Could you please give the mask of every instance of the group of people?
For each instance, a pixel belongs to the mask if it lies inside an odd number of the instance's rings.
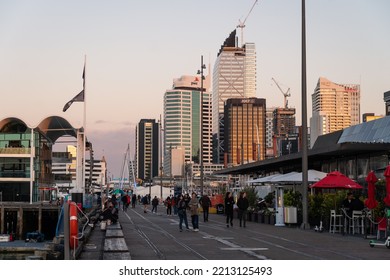
[[[113,223],[116,223],[118,219],[119,209],[118,210],[119,207],[117,199],[115,194],[114,194],[111,196],[112,197],[105,200],[103,206],[103,210],[101,214],[100,215],[100,220],[104,221],[108,221],[108,220]]]
[[[183,221],[188,231],[189,229],[187,217],[187,209],[190,213],[192,226],[195,232],[199,231],[199,204],[201,204],[203,211],[203,216],[204,222],[208,222],[209,207],[211,207],[211,202],[210,198],[206,195],[204,195],[198,200],[197,196],[195,192],[193,192],[190,200],[186,199],[182,194],[179,195],[178,200],[177,206],[179,219],[179,230],[183,232]]]
[[[246,227],[246,224],[247,210],[249,206],[249,202],[246,196],[247,196],[246,192],[241,192],[237,201],[237,203],[235,203],[232,192],[227,192],[225,196],[225,207],[226,221],[226,225],[229,229],[229,226],[233,228],[233,216],[235,207],[238,211],[239,225],[241,227]]]
[[[199,204],[202,208],[204,222],[208,222],[209,218],[209,208],[213,206],[208,195],[204,195],[198,198],[196,193],[193,192],[190,198],[189,194],[181,194],[175,197],[169,196],[162,202],[166,208],[166,212],[167,216],[172,216],[172,207],[175,215],[178,215],[179,219],[179,230],[183,232],[183,224],[188,231],[189,229],[189,222],[187,216],[188,211],[190,215],[192,227],[195,232],[199,231]],[[126,211],[131,203],[134,209],[138,200],[143,206],[144,213],[148,213],[148,205],[152,205],[151,213],[156,213],[160,201],[155,195],[152,200],[148,194],[140,198],[134,194],[130,195],[126,193],[118,200],[114,194],[106,203],[102,215],[103,219],[109,219],[115,223],[118,218],[118,210],[119,206],[118,201],[123,202],[122,203],[123,211]],[[233,214],[235,209],[237,209],[240,226],[246,227],[246,222],[247,210],[250,205],[245,192],[241,192],[236,204],[231,192],[227,192],[225,197],[224,206],[226,218],[226,227],[233,227]]]

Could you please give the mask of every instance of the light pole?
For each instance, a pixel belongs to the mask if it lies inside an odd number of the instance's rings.
[[[162,123],[161,116],[160,114],[159,129],[159,138],[160,146],[159,144],[160,156],[160,192],[161,200],[163,200],[163,163],[162,156],[163,152],[162,147],[162,133],[163,129],[162,128]]]
[[[203,86],[203,82],[204,78],[203,71],[206,67],[203,62],[203,55],[201,55],[201,67],[199,71],[198,69],[198,74],[202,75],[201,76],[200,100],[200,153],[199,157],[200,169],[200,190],[202,196],[203,194],[204,183],[203,180],[204,175],[203,158],[203,90],[204,92]]]
[[[306,76],[306,44],[305,11],[305,0],[302,0],[302,67],[302,71],[301,75],[302,81],[302,127],[302,182],[303,186],[302,201],[302,205],[303,221],[301,227],[303,229],[308,229],[311,227],[308,223],[308,199],[307,195],[308,179],[308,153],[307,121],[307,94],[306,90],[307,85]]]

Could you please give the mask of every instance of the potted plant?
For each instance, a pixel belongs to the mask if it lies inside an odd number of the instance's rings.
[[[300,193],[294,190],[290,189],[291,190],[286,190],[283,197],[284,203],[284,222],[287,223],[293,224],[298,222],[297,217],[298,211],[298,207],[301,206],[302,196]]]

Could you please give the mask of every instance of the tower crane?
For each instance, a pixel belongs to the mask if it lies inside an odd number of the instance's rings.
[[[258,1],[259,0],[255,0],[255,1],[246,17],[242,23],[240,19],[239,18],[239,23],[236,27],[241,29],[241,48],[243,45],[243,30],[245,26],[245,23],[252,11],[255,5]]]
[[[280,86],[274,78],[272,78],[273,81],[277,86],[284,96],[284,108],[288,108],[288,104],[287,97],[291,97],[290,88],[289,88],[284,92]]]

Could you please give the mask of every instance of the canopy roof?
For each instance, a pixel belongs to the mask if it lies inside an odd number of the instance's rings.
[[[0,133],[25,133],[33,129],[38,130],[47,138],[54,144],[60,137],[67,135],[77,138],[77,128],[74,128],[67,120],[62,117],[58,116],[51,116],[44,119],[35,127],[29,127],[26,122],[16,117],[10,117],[0,120]]]

